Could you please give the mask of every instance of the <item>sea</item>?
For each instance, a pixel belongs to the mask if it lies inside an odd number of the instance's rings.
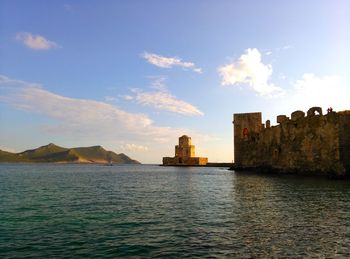
[[[350,258],[350,181],[288,175],[272,175],[247,172],[236,172],[221,168],[189,167],[164,167],[156,165],[114,165],[116,166],[57,164],[0,164],[0,258],[185,258]]]

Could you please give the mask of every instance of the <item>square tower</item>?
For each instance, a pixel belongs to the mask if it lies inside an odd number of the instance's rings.
[[[249,148],[247,147],[248,141],[259,136],[262,128],[262,116],[261,112],[257,112],[253,113],[244,113],[234,114],[233,118],[234,130],[234,156],[235,164],[239,166],[245,163],[245,158],[250,156],[245,153],[249,152]]]
[[[193,157],[195,157],[195,146],[193,145],[191,145],[191,138],[186,135],[184,135],[179,138],[179,145],[176,145],[175,148],[175,156],[183,159],[187,159]]]
[[[175,146],[175,157],[163,157],[163,165],[170,166],[203,166],[207,164],[208,162],[208,158],[204,157],[195,157],[195,147],[196,146],[192,145],[191,138],[186,135],[184,135],[179,138],[179,144]]]

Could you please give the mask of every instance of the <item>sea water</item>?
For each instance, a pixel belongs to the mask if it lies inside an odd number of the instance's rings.
[[[280,257],[350,257],[350,181],[295,176],[267,175],[233,172],[223,168],[183,167],[162,167],[153,165],[126,165],[116,166],[40,164],[36,165],[0,165],[0,258],[20,257],[24,258],[35,257],[133,257],[137,258],[154,257],[178,258],[185,257],[237,257],[241,258]]]

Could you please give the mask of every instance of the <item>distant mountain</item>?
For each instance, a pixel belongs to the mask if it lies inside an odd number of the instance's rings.
[[[58,146],[54,144],[50,143],[50,144],[35,149],[29,150],[19,153],[12,153],[0,150],[0,162],[19,163],[31,162],[58,163],[99,163],[106,164],[110,163],[117,164],[140,164],[139,162],[130,158],[126,155],[122,153],[121,154],[117,154],[111,151],[106,151],[103,147],[99,146],[86,147],[70,148],[71,149]]]

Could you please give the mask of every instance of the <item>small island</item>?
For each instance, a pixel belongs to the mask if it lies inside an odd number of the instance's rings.
[[[163,165],[166,166],[199,166],[199,165],[203,166],[207,165],[208,161],[208,158],[204,157],[195,157],[195,147],[192,143],[191,138],[186,135],[184,135],[179,138],[179,144],[175,146],[175,157],[163,157]]]
[[[101,146],[84,147],[72,148],[66,148],[58,146],[52,143],[35,149],[25,151],[20,153],[13,153],[0,150],[0,163],[73,163],[96,164],[140,164],[140,162],[132,159],[123,153],[117,154],[111,151],[107,151]]]

